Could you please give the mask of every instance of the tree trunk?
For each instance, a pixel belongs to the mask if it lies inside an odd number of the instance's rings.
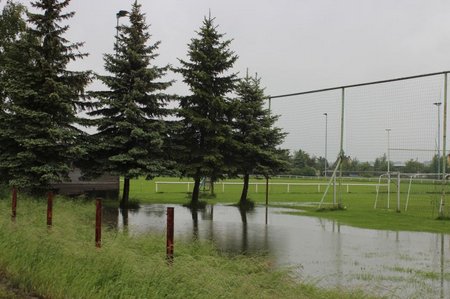
[[[244,179],[242,192],[241,197],[239,203],[241,205],[247,202],[248,189],[249,183],[249,174],[247,173],[244,174]]]
[[[196,176],[194,179],[194,186],[191,199],[191,206],[197,206],[199,202],[199,198],[200,184],[200,176]]]
[[[130,178],[125,177],[124,179],[124,183],[123,194],[120,204],[120,208],[127,208],[128,206],[129,200],[130,182]]]
[[[211,176],[210,181],[210,194],[213,196],[215,194],[214,185],[214,180]]]

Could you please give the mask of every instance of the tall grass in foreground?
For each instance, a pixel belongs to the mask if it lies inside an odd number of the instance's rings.
[[[18,205],[18,215],[15,222],[10,221],[10,200],[0,200],[0,271],[4,271],[10,280],[21,289],[31,291],[49,298],[368,298],[358,291],[322,290],[310,285],[296,283],[286,271],[275,271],[266,257],[249,257],[245,256],[229,257],[220,255],[209,243],[188,243],[175,242],[175,257],[173,266],[167,266],[165,259],[165,240],[163,235],[150,235],[138,237],[131,237],[115,231],[107,231],[103,233],[103,247],[99,250],[94,248],[94,202],[76,202],[58,198],[54,205],[54,226],[48,230],[45,224],[46,206],[43,201],[21,198]]]

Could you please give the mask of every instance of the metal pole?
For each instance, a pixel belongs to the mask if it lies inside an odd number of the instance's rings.
[[[437,174],[438,174],[437,178],[440,179],[440,166],[441,162],[440,145],[440,107],[442,103],[440,102],[435,102],[437,103],[433,103],[433,105],[437,106],[438,110],[438,118],[437,137],[437,159],[438,165]]]
[[[168,207],[167,210],[167,229],[166,250],[166,255],[167,261],[170,265],[171,264],[173,263],[174,253],[174,207]]]
[[[265,193],[266,205],[265,222],[266,226],[268,223],[268,211],[269,193],[269,175],[267,175],[266,178],[266,195]],[[269,108],[269,117],[271,114],[271,100],[270,96],[268,100]]]
[[[443,156],[447,155],[446,149],[447,121],[447,73],[445,73],[444,76],[444,95],[443,128]],[[445,195],[445,191],[446,169],[446,164],[447,164],[446,160],[443,161],[442,170],[442,191],[439,209],[439,217],[443,217],[444,215]]]
[[[342,185],[342,164],[344,156],[343,141],[344,143],[344,123],[345,103],[345,88],[342,88],[341,101],[341,122],[340,143],[340,161],[341,161],[340,166],[340,170],[339,191],[339,196],[338,207],[342,209],[342,189],[341,191]]]
[[[388,183],[387,190],[388,194],[387,207],[389,210],[390,206],[390,186],[391,182],[390,165],[390,133],[391,129],[385,129],[385,130],[387,133],[387,167]]]
[[[444,179],[445,181],[446,173],[446,169],[447,161],[446,156],[447,154],[446,149],[446,145],[447,125],[447,73],[445,73],[444,97],[443,116],[443,130],[442,147],[443,145],[442,153],[443,157],[442,170],[442,179]]]
[[[328,124],[327,126],[328,120],[328,114],[326,113],[322,114],[325,115],[325,148],[324,159],[325,157],[324,166],[324,175],[326,178],[327,174],[327,130]]]
[[[399,213],[400,213],[400,185],[401,183],[400,172],[397,172],[397,208],[396,212]]]
[[[439,103],[438,108],[438,180],[440,177],[440,168],[441,162],[440,145],[440,107],[441,103]]]

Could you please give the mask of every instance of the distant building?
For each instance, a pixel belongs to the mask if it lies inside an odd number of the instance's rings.
[[[75,168],[69,175],[70,181],[66,182],[52,184],[51,186],[56,193],[64,195],[73,196],[81,195],[85,194],[89,197],[94,197],[98,196],[106,198],[118,198],[120,187],[120,176],[104,175],[96,179],[89,181],[80,180],[81,174],[81,169]]]

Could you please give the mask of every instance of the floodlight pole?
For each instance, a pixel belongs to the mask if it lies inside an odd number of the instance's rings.
[[[438,166],[437,164],[438,168],[437,172],[438,174],[438,179],[440,179],[440,166],[441,162],[440,145],[440,107],[442,103],[440,102],[436,102],[432,104],[438,107],[438,118],[437,137],[437,152],[438,160],[437,158]]]
[[[324,159],[325,157],[324,166],[324,175],[326,178],[327,174],[327,135],[328,119],[328,115],[327,113],[323,113],[323,114],[325,117],[325,148]]]
[[[390,170],[390,133],[391,129],[385,129],[385,130],[387,133],[387,168],[388,180],[388,184],[387,188],[388,194],[387,208],[389,209],[390,205],[390,185],[391,181]]]

